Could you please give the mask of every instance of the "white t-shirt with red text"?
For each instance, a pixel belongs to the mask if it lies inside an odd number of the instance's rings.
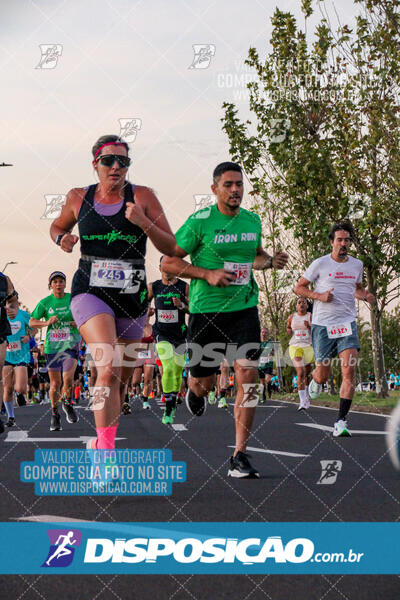
[[[347,262],[337,262],[328,254],[313,261],[302,276],[314,285],[314,291],[322,293],[333,288],[333,301],[328,303],[314,300],[312,319],[312,324],[321,326],[334,325],[344,322],[353,322],[356,318],[355,292],[357,284],[362,282],[363,268],[363,262],[349,255]]]

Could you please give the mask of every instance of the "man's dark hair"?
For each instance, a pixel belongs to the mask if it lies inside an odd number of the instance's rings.
[[[355,237],[354,233],[354,229],[350,221],[344,221],[343,222],[339,222],[334,224],[331,229],[329,233],[329,240],[333,241],[335,237],[335,233],[340,230],[344,230],[350,234],[350,239],[353,241]]]
[[[227,172],[228,171],[235,171],[241,173],[242,173],[242,171],[241,167],[237,163],[229,162],[224,162],[217,165],[217,166],[214,170],[213,174],[213,178],[214,184],[216,184],[223,173]]]
[[[129,147],[127,143],[122,139],[119,136],[110,134],[111,135],[104,135],[102,136],[97,140],[92,148],[92,153],[94,158],[96,154],[96,153],[101,146],[107,143],[116,142],[116,143],[120,143],[124,145],[127,151],[128,154],[129,152]]]

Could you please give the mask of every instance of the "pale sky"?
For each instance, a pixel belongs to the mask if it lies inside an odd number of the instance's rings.
[[[133,162],[129,172],[129,181],[151,187],[156,191],[174,232],[195,209],[194,194],[210,194],[211,173],[216,164],[230,158],[227,140],[221,129],[222,102],[234,101],[243,117],[247,116],[246,83],[252,74],[243,63],[250,46],[256,46],[263,58],[266,54],[271,30],[270,19],[278,3],[280,9],[294,13],[303,24],[299,0],[249,0],[194,1],[190,0],[40,0],[34,1],[21,0],[0,5],[1,136],[0,162],[11,162],[14,166],[0,169],[0,271],[8,261],[18,261],[6,269],[20,294],[20,300],[32,310],[38,301],[48,294],[47,283],[49,273],[58,269],[67,273],[67,291],[79,260],[79,247],[70,255],[63,253],[49,238],[50,219],[42,218],[46,205],[45,195],[66,194],[70,188],[89,185],[96,181],[91,165],[91,146],[101,134],[120,133],[119,119],[140,119],[141,123],[131,147]],[[194,60],[194,44],[210,45],[214,54],[207,69],[189,68]],[[41,62],[40,45],[61,45],[55,68],[37,68]],[[158,278],[158,254],[149,242],[147,263],[148,281]],[[336,0],[335,5],[342,22],[349,22],[356,9],[350,1]]]

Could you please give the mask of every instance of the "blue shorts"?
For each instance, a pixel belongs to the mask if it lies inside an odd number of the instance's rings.
[[[342,338],[330,339],[325,326],[316,325],[312,324],[311,330],[312,342],[315,357],[315,361],[320,363],[324,360],[332,358],[339,355],[344,350],[352,348],[360,349],[359,339],[357,333],[356,323],[354,320],[351,324],[352,331],[351,335]]]
[[[78,359],[78,346],[73,347],[58,353],[46,354],[46,358],[47,362],[46,364],[48,371],[66,372],[70,370],[77,365],[73,362]]]

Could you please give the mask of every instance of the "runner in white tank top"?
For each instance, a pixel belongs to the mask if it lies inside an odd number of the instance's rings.
[[[298,390],[300,401],[298,410],[305,410],[309,408],[310,404],[310,399],[308,393],[308,388],[309,378],[311,371],[311,364],[314,359],[311,337],[311,313],[307,311],[307,301],[304,297],[299,297],[296,306],[297,312],[290,316],[287,323],[287,332],[292,336],[289,343],[289,354],[297,374]]]

